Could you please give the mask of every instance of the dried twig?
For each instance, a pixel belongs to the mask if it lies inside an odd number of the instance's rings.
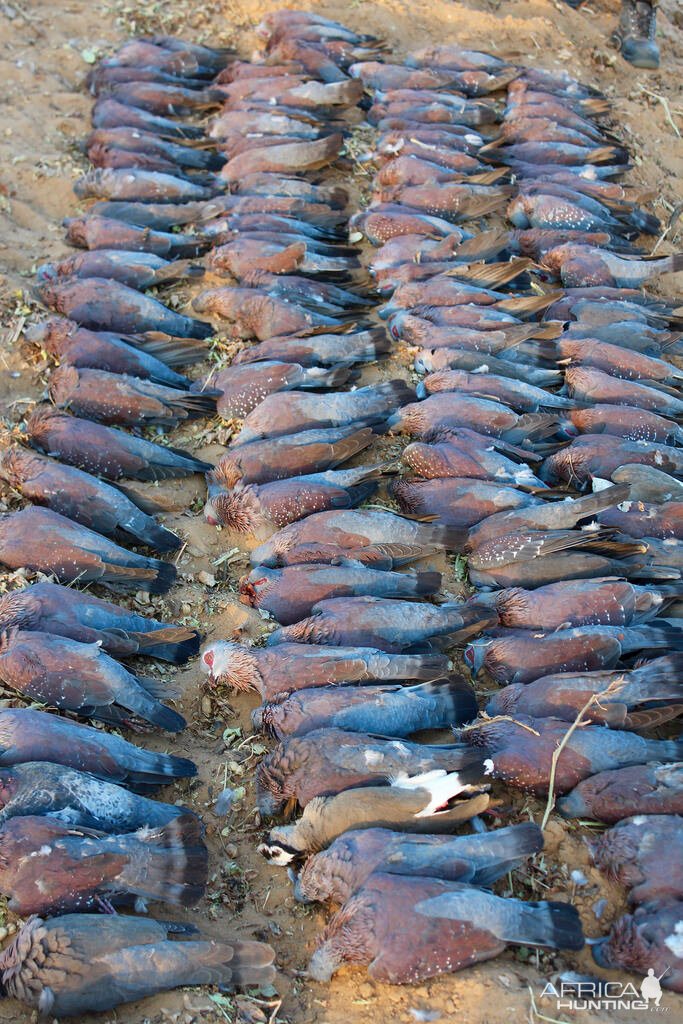
[[[666,118],[668,121],[677,137],[681,138],[681,134],[672,117],[671,111],[667,98],[641,85],[640,87],[642,92],[656,100],[662,104]]]
[[[477,721],[468,725],[459,728],[457,732],[462,733],[477,729],[502,721],[508,721],[531,733],[537,737],[540,733],[525,723],[518,721],[514,717],[506,715],[501,715],[492,717],[488,716],[485,712],[481,712],[480,717]]]
[[[550,815],[555,805],[554,787],[557,765],[562,751],[575,731],[582,723],[585,715],[591,707],[598,703],[602,698],[620,688],[627,682],[623,676],[613,682],[603,691],[592,695],[582,708],[553,753],[551,763],[548,798],[543,818],[541,824],[541,830],[545,830]]]

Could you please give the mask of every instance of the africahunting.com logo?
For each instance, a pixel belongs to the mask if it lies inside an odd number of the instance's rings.
[[[548,982],[541,993],[541,997],[554,999],[558,1010],[640,1010],[663,1014],[668,1013],[670,1008],[661,1004],[662,996],[661,977],[656,977],[651,967],[639,987],[632,983],[625,984],[588,978],[580,980]]]

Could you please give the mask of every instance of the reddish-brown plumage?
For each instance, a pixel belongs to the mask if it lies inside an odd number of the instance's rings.
[[[230,160],[221,171],[221,176],[229,181],[237,181],[247,173],[258,172],[299,172],[316,170],[326,166],[336,159],[342,148],[344,137],[340,134],[333,134],[313,142],[292,141],[285,144],[266,148],[257,148]]]
[[[258,566],[240,580],[240,600],[244,603],[268,612],[282,624],[291,624],[310,614],[313,607],[320,601],[332,598],[368,595],[392,598],[428,596],[436,594],[441,586],[441,574],[434,572],[386,572],[355,566],[316,565],[311,563],[276,569]]]
[[[437,974],[454,971],[498,955],[505,947],[505,943],[472,922],[444,920],[416,914],[414,904],[449,891],[449,883],[435,879],[409,878],[378,873],[371,876],[362,888],[333,917],[320,935],[310,970],[314,976],[328,977],[343,965],[368,966],[368,975],[378,981],[393,984],[414,983]]]
[[[295,241],[290,245],[273,243],[267,244],[247,237],[236,239],[228,244],[220,246],[212,250],[207,261],[210,269],[217,273],[228,272],[240,281],[246,274],[256,269],[264,270],[271,273],[282,274],[291,273],[300,268],[305,259],[307,250],[306,243],[302,241]]]
[[[614,472],[621,466],[638,464],[655,468],[678,477],[683,473],[683,459],[678,448],[647,441],[630,441],[607,434],[583,434],[573,440],[571,444],[552,454],[544,461],[540,474],[549,483],[567,482],[576,487],[584,487],[595,477],[610,480]]]
[[[210,314],[230,322],[230,332],[234,337],[249,338],[255,337],[262,341],[277,335],[305,333],[318,326],[332,323],[331,319],[279,299],[257,289],[224,287],[203,291],[192,301],[193,308],[200,312]]]
[[[339,729],[327,728],[291,738],[270,753],[259,765],[257,771],[258,804],[262,811],[271,815],[279,813],[288,801],[296,801],[303,807],[316,796],[330,795],[360,786],[379,785],[402,772],[412,776],[433,770],[458,771],[480,764],[480,756],[459,743],[448,746],[433,746],[400,740],[381,739],[361,733],[351,733]]]
[[[370,683],[399,680],[429,680],[445,674],[448,669],[448,657],[439,654],[421,655],[389,654],[375,649],[355,647],[348,648],[283,643],[270,648],[251,649],[220,641],[203,650],[201,669],[209,675],[212,683],[228,686],[240,691],[254,690],[266,701],[275,699],[278,695],[302,689],[342,683],[362,682]]]
[[[278,480],[262,484],[238,484],[230,492],[221,490],[211,494],[204,511],[206,519],[214,525],[221,525],[240,533],[266,534],[314,513],[337,508],[351,508],[372,494],[381,475],[381,467],[369,466],[351,470],[339,470]],[[222,472],[214,470],[211,478],[217,487],[222,486]]]
[[[558,810],[567,817],[580,818],[590,818],[613,825],[631,815],[683,815],[683,768],[679,765],[652,765],[639,765],[601,772],[581,782],[566,796],[558,802]]]
[[[33,914],[56,914],[87,910],[101,905],[101,901],[128,902],[135,896],[189,906],[197,903],[203,894],[207,879],[208,855],[202,840],[202,823],[193,815],[183,815],[160,828],[113,836],[94,830],[79,828],[48,817],[22,816],[5,821],[0,830],[0,891],[10,897],[9,907],[23,918]]]
[[[608,404],[598,404],[588,408],[568,410],[568,416],[572,434],[576,431],[582,434],[599,434],[603,433],[635,441],[640,440],[670,444],[683,439],[681,429],[676,423],[671,420],[639,408]]]
[[[608,579],[590,582],[582,581],[552,584],[531,591],[519,588],[502,590],[494,595],[495,605],[501,625],[534,630],[550,630],[565,626],[576,626],[593,624],[614,625],[628,625],[636,618],[638,595],[636,588],[625,581]]]
[[[592,862],[612,879],[629,889],[628,900],[631,905],[683,899],[683,882],[680,871],[680,865],[683,858],[683,819],[674,815],[655,815],[649,814],[625,819],[590,843]]]
[[[565,794],[583,780],[605,770],[658,760],[676,761],[680,759],[681,744],[667,741],[647,740],[633,733],[616,731],[596,725],[586,725],[577,729],[567,738],[568,722],[552,718],[536,718],[525,715],[516,715],[513,720],[498,718],[482,721],[462,733],[462,737],[469,743],[488,752],[490,775],[520,789],[542,795],[548,794],[554,755],[561,741],[566,740],[557,759],[553,785],[555,794]]]
[[[335,387],[344,383],[349,371],[343,367],[327,370],[317,367],[305,368],[295,363],[269,360],[257,363],[229,366],[215,374],[210,373],[204,382],[199,381],[191,387],[193,392],[201,395],[206,387],[221,393],[217,403],[217,412],[225,419],[244,418],[267,396],[281,391],[310,387],[316,388]]]
[[[301,475],[321,472],[338,466],[365,449],[374,439],[373,429],[333,428],[328,430],[306,431],[280,438],[272,438],[229,447],[216,466],[220,486],[230,489],[240,482],[260,484]],[[210,484],[216,482],[212,472],[207,478]]]
[[[592,366],[616,377],[636,381],[657,381],[667,384],[676,385],[683,375],[675,366],[662,359],[652,357],[629,348],[596,339],[585,339],[560,336],[555,343],[557,355],[572,366]]]
[[[608,936],[592,949],[594,959],[599,966],[644,975],[650,974],[660,981],[661,987],[683,993],[683,959],[680,948],[680,923],[683,912],[683,901],[672,901],[650,907],[640,907],[631,915],[624,915],[614,924]]]
[[[683,501],[669,501],[662,505],[648,504],[637,501],[626,501],[615,507],[599,514],[599,522],[605,526],[614,528],[630,536],[638,538],[672,538],[683,539]]]
[[[400,479],[391,484],[390,489],[403,513],[413,515],[437,515],[444,525],[466,530],[497,512],[539,503],[540,499],[511,487],[485,480],[453,477],[442,479],[418,480]]]
[[[502,683],[530,682],[552,672],[587,671],[614,667],[621,654],[621,646],[617,637],[601,633],[599,628],[586,628],[540,633],[529,630],[511,630],[501,635],[480,642],[483,649],[483,658],[481,665],[495,681]],[[465,661],[474,668],[474,661],[469,660],[471,647],[465,651]]]
[[[400,202],[413,209],[422,211],[431,216],[443,217],[456,222],[484,215],[504,206],[510,195],[509,186],[480,186],[479,188],[463,183],[450,184],[445,183],[438,185],[397,185],[375,191],[374,200],[378,202]]]
[[[570,367],[564,372],[568,392],[573,398],[593,404],[598,403],[622,406],[634,406],[647,412],[661,414],[675,418],[683,413],[683,401],[672,393],[634,381],[629,381],[608,374],[599,369],[590,367]]]
[[[215,409],[215,397],[213,393],[197,394],[177,390],[142,379],[85,368],[76,368],[65,364],[54,371],[49,384],[49,397],[58,408],[68,408],[76,414],[108,424],[120,424],[132,426],[151,425],[174,426],[183,421],[211,415]]]

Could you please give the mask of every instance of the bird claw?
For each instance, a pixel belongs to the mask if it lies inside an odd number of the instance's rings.
[[[117,912],[114,907],[109,900],[104,897],[97,897],[96,902],[100,909],[102,913],[110,915],[117,916]]]

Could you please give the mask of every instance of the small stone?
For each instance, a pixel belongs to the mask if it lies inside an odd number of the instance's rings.
[[[359,989],[359,993],[360,997],[364,999],[368,999],[372,998],[375,994],[374,988],[371,984],[366,982],[362,984]]]
[[[135,597],[136,603],[143,604],[149,604],[151,600],[149,592],[143,591],[137,591]]]
[[[192,606],[186,602],[181,603],[181,613],[185,616],[189,616],[192,610]]]
[[[208,696],[203,696],[201,700],[201,707],[202,713],[205,717],[209,717],[212,713],[212,703]]]
[[[214,575],[202,569],[197,575],[197,579],[206,586],[211,588],[215,586],[217,581]]]

